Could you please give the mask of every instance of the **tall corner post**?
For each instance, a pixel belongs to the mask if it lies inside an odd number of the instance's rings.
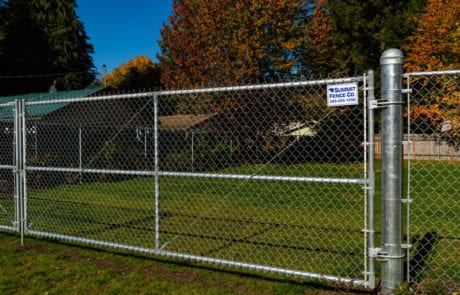
[[[382,55],[380,60],[381,70],[381,105],[383,106],[382,119],[382,141],[381,145],[382,155],[382,184],[381,188],[382,198],[382,242],[380,253],[378,253],[378,259],[382,262],[381,269],[381,290],[383,294],[392,294],[397,286],[402,284],[403,280],[403,270],[404,253],[402,247],[402,211],[403,171],[403,111],[402,90],[402,80],[404,56],[400,50],[396,49],[388,49]]]

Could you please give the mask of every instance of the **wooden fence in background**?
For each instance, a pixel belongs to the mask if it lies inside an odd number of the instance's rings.
[[[460,161],[460,147],[458,146],[452,145],[443,140],[437,135],[429,135],[411,134],[411,144],[404,144],[404,158],[407,159],[409,150],[413,160],[437,160]],[[377,159],[381,159],[381,135],[377,134],[375,137],[375,154]],[[408,142],[408,136],[404,134],[404,141]]]

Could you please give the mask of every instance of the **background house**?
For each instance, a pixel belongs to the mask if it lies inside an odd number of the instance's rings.
[[[180,115],[162,116],[159,117],[159,136],[160,166],[161,170],[186,171],[202,171],[217,170],[232,165],[233,161],[233,154],[235,150],[235,140],[232,135],[233,133],[232,126],[226,117],[222,114],[213,113],[213,114]]]
[[[27,105],[26,113],[27,165],[38,166],[63,167],[87,169],[154,170],[154,125],[153,98],[132,97],[128,99],[104,100],[79,100],[75,102],[68,102],[72,98],[88,98],[99,95],[108,88],[98,87],[83,90],[39,93],[5,97],[0,97],[0,102],[8,103],[20,99],[30,102],[53,101],[52,104]],[[223,141],[229,143],[228,147],[222,148],[222,138],[226,136],[225,117],[218,114],[199,114],[195,115],[181,115],[159,116],[160,163],[163,169],[168,169],[192,171],[213,169],[220,165],[217,160],[223,157],[220,149],[231,155],[231,144],[227,137]],[[0,107],[0,141],[3,147],[0,153],[0,164],[13,164],[13,107]],[[215,164],[206,164],[212,154],[216,159]]]
[[[28,151],[31,155],[45,154],[49,154],[49,150],[53,150],[55,155],[59,155],[61,162],[66,162],[65,158],[70,154],[73,154],[72,149],[78,149],[78,144],[63,144],[64,138],[76,138],[68,135],[73,131],[64,125],[59,128],[52,128],[50,127],[54,122],[48,119],[72,104],[63,101],[66,99],[73,98],[84,98],[97,95],[107,89],[103,87],[96,87],[82,90],[62,91],[58,92],[54,90],[46,93],[34,93],[12,96],[0,97],[0,104],[13,102],[17,100],[25,100],[26,102],[36,102],[53,100],[57,102],[52,104],[32,105],[26,107],[26,115],[27,119],[26,124]],[[2,148],[0,152],[0,163],[12,163],[13,159],[13,147],[12,145],[14,136],[13,132],[14,126],[13,120],[14,116],[14,111],[13,107],[0,107],[0,144]],[[78,138],[72,141],[78,143]]]

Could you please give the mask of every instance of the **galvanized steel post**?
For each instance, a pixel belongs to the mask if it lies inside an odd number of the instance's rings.
[[[14,129],[14,135],[15,155],[14,159],[15,165],[15,193],[17,225],[17,229],[20,233],[21,237],[21,245],[24,245],[24,237],[26,229],[27,213],[26,192],[27,194],[25,168],[26,164],[25,157],[26,148],[25,119],[25,104],[24,100],[15,100]]]
[[[381,274],[381,290],[383,294],[392,294],[397,286],[401,284],[403,280],[403,261],[404,255],[402,249],[402,190],[403,168],[403,111],[402,90],[402,74],[404,57],[400,50],[396,49],[388,49],[382,55],[380,61],[381,66],[382,98],[380,105],[384,106],[382,114],[382,188],[382,247],[378,254],[378,258],[382,261]]]
[[[159,183],[160,179],[159,152],[159,127],[158,129],[159,121],[159,116],[158,95],[156,92],[153,97],[154,105],[154,139],[154,167],[155,173],[154,173],[155,207],[155,250],[159,250],[161,241],[160,238],[160,187]]]
[[[367,137],[368,145],[368,196],[368,202],[367,206],[368,214],[368,222],[367,226],[368,238],[368,247],[369,251],[373,250],[375,247],[374,243],[375,239],[375,167],[375,146],[374,113],[374,109],[370,106],[375,99],[374,70],[368,71],[367,82],[368,98],[367,107],[368,117],[367,124],[368,139]],[[368,272],[369,288],[375,288],[375,263],[374,254],[369,255],[368,268]]]

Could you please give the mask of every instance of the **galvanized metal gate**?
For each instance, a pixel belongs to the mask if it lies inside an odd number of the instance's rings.
[[[91,245],[121,249],[215,265],[219,267],[278,274],[374,288],[375,283],[374,256],[368,249],[374,249],[374,170],[373,109],[367,110],[368,100],[373,101],[373,71],[368,75],[349,78],[249,86],[72,98],[37,99],[1,105],[2,136],[1,181],[16,184],[10,189],[0,193],[0,221],[2,229],[17,231],[24,235],[47,237]],[[340,99],[353,84],[358,88],[359,104],[335,101],[335,106],[327,106],[328,88]]]

